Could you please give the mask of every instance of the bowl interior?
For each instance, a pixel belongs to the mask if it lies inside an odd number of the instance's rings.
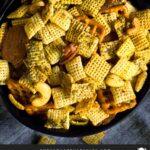
[[[88,126],[78,127],[80,126],[71,126],[69,130],[68,131],[60,129],[48,129],[44,128],[44,122],[43,122],[39,119],[35,117],[28,116],[24,111],[21,111],[15,108],[11,103],[8,98],[9,91],[8,90],[6,86],[1,86],[0,89],[1,95],[6,106],[9,112],[18,120],[23,124],[28,127],[34,130],[47,134],[60,136],[69,137],[75,137],[88,135],[100,132],[112,127],[113,126],[121,121],[131,114],[137,107],[138,106],[142,104],[142,102],[141,102],[144,97],[149,89],[150,81],[150,69],[148,69],[148,74],[149,74],[146,82],[143,88],[137,95],[137,100],[138,104],[135,108],[118,114],[112,122],[107,125],[98,127]],[[4,15],[4,16],[0,21],[2,22],[6,20],[6,16],[12,11],[17,8],[20,4],[18,0],[14,0],[14,1],[9,8],[5,9],[7,11],[2,11],[5,12]]]

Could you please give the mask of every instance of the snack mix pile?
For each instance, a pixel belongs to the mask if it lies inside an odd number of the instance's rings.
[[[8,87],[9,91],[9,99],[14,106],[18,109],[25,112],[31,116],[39,116],[39,119],[42,119],[44,127],[49,129],[53,128],[58,129],[69,129],[71,125],[76,126],[83,126],[90,125],[97,126],[109,124],[114,119],[117,114],[132,108],[136,106],[138,98],[135,93],[141,90],[147,78],[148,65],[150,61],[150,9],[139,11],[131,5],[131,3],[124,0],[31,0],[23,0],[21,6],[7,16],[7,22],[1,24],[0,33],[0,47],[1,51],[0,70],[0,85],[4,85]]]

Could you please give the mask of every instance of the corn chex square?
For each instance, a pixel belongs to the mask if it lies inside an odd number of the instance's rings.
[[[81,5],[81,9],[87,14],[91,15],[92,16],[96,16],[103,5],[104,5],[105,1],[106,0],[84,0],[82,4]]]
[[[59,27],[55,24],[51,23],[49,23],[38,32],[41,37],[43,44],[46,44],[47,45],[52,42],[65,35],[65,31]]]
[[[129,58],[133,55],[135,51],[135,47],[131,39],[131,38],[128,37],[119,48],[116,53],[119,58],[124,57],[128,57]]]
[[[71,23],[71,19],[73,18],[71,14],[67,11],[62,9],[61,9],[57,11],[56,11],[54,15],[55,16],[53,16],[50,18],[51,22],[57,25],[62,29],[65,31],[67,31],[69,28]]]
[[[27,35],[28,39],[31,39],[43,26],[44,28],[44,22],[43,22],[41,17],[39,13],[37,13],[31,17],[29,21],[25,24],[24,28]]]
[[[145,58],[147,63],[150,61],[150,49],[144,49],[146,50],[136,51],[135,53],[135,57],[138,58]]]
[[[116,104],[129,103],[130,103],[130,101],[135,99],[136,97],[131,84],[130,81],[126,81],[124,85],[125,86],[115,88],[111,88],[111,90],[114,100]]]
[[[77,21],[79,20],[73,19],[71,23],[71,25],[69,29],[66,34],[66,40],[70,42],[77,43],[81,42],[80,41],[81,35],[83,37],[85,33],[89,31],[90,29],[87,25],[87,28],[84,23]]]
[[[7,18],[10,19],[22,18],[27,12],[29,8],[29,6],[27,5],[23,5],[16,10],[8,15]]]
[[[86,136],[81,139],[87,144],[98,144],[102,141],[106,134],[105,132],[99,132],[101,133],[90,135],[91,136]]]
[[[126,80],[130,80],[133,76],[137,75],[137,74],[139,70],[138,64],[137,66],[135,63],[128,61],[128,59],[126,58],[121,58],[117,63],[111,70],[110,72],[119,76],[123,79]]]
[[[104,26],[105,30],[105,34],[106,32],[105,36],[106,35],[110,33],[111,32],[111,28],[110,27],[103,16],[103,15],[100,14],[102,13],[98,13],[94,19],[96,22]]]
[[[149,9],[145,9],[145,10],[133,12],[131,15],[133,17],[137,17],[140,21],[140,25],[143,29],[150,30],[150,10]]]
[[[96,94],[91,98],[82,100],[82,101],[78,103],[75,109],[75,112],[76,114],[84,111],[87,111],[92,108],[93,105],[96,99],[97,95]]]
[[[53,67],[52,68],[52,74],[50,76],[49,75],[47,80],[48,82],[51,86],[55,86],[60,85],[60,70],[59,66],[55,66]]]
[[[50,64],[53,65],[60,61],[62,54],[62,52],[53,42],[48,45],[44,47],[45,55],[45,56]]]
[[[58,108],[62,108],[66,106],[71,105],[77,102],[77,100],[76,99],[71,97],[71,94],[66,93],[64,89],[60,87],[56,87],[58,88],[53,88],[52,90],[52,94],[54,102],[55,107]]]
[[[84,38],[84,42],[81,42],[79,45],[78,51],[79,49],[78,54],[80,55],[87,58],[90,58],[93,53],[96,49],[98,45],[99,40],[98,39],[97,37],[94,37],[88,33],[87,32],[87,36]]]
[[[86,75],[83,69],[82,61],[80,56],[75,57],[72,61],[71,61],[66,64],[66,68],[69,73],[71,74],[75,81],[75,82],[80,80],[86,77]]]
[[[0,50],[2,45],[2,44],[4,36],[5,36],[7,29],[7,25],[9,24],[5,23],[2,23],[0,29]]]
[[[101,57],[97,54],[93,55],[92,57],[86,66],[85,66],[84,70],[86,74],[95,80],[99,82],[99,84],[102,84],[105,78],[109,72],[110,68],[111,70],[111,65],[105,61],[103,57]]]
[[[82,0],[61,0],[62,5],[63,4],[74,5],[78,5],[82,4]]]
[[[5,60],[0,60],[0,85],[5,85],[6,83],[6,81],[9,77],[9,72],[10,74],[8,62]]]
[[[96,126],[101,123],[110,116],[104,112],[101,108],[97,108],[93,107],[91,109],[87,111],[87,116],[94,126]]]
[[[16,19],[11,21],[11,24],[14,26],[20,25],[24,25],[31,19],[27,18],[19,18],[21,19]]]
[[[146,36],[147,36],[147,33],[146,35],[144,31],[146,30],[140,30],[137,32],[138,33],[132,36],[131,35],[131,39],[135,47],[135,51],[139,51],[149,48],[150,44]]]
[[[101,56],[106,60],[112,59],[115,55],[116,52],[118,48],[119,42],[119,40],[114,40],[116,41],[104,42],[106,43],[101,43],[99,47],[100,52],[100,56]]]
[[[70,124],[69,121],[69,112],[63,109],[49,109],[47,113],[47,117],[48,119],[45,125],[45,127],[50,129],[51,128],[59,129],[61,128],[65,129],[69,129]]]
[[[71,14],[71,15],[75,17],[84,15],[83,11],[78,7],[75,6],[71,8],[67,11]]]
[[[52,138],[48,138],[50,137],[43,135],[45,136],[42,136],[38,142],[38,144],[45,144],[43,145],[48,144],[56,144],[56,140]]]
[[[79,84],[75,83],[77,84],[72,84],[71,90],[72,98],[77,100],[79,102],[85,99],[88,99],[93,97],[95,93],[95,91],[96,89],[94,84],[92,83],[84,83],[80,84],[79,82]]]

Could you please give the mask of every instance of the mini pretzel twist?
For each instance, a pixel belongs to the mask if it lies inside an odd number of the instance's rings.
[[[49,110],[50,109],[54,108],[54,104],[50,103],[49,103],[45,105],[40,107],[36,107],[30,104],[25,106],[25,111],[28,113],[26,114],[33,115],[38,114],[42,114]]]
[[[114,101],[112,101],[112,98],[108,92],[108,95],[105,95],[105,91],[103,90],[99,90],[97,93],[98,99],[100,103],[103,110],[107,113],[111,115],[114,115],[120,112],[123,112],[124,111],[132,108],[135,107],[136,103],[136,100],[135,99],[130,101],[130,103],[123,103],[120,105],[116,105]]]
[[[118,15],[116,16],[125,16],[127,19],[129,16],[128,8],[124,5],[119,5],[117,6],[111,7],[107,9],[101,11],[101,13],[110,13],[114,12]]]
[[[81,22],[85,23],[85,27],[90,26],[91,28],[90,33],[91,31],[91,34],[98,37],[99,39],[99,43],[103,43],[102,42],[106,34],[105,29],[106,28],[102,25],[98,23],[93,20],[88,18],[85,16],[80,16],[76,18],[78,19],[77,20],[81,21]]]
[[[65,64],[69,62],[75,57],[78,52],[77,48],[78,50],[78,45],[76,45],[72,43],[68,45],[63,49],[63,55],[60,61],[61,66],[62,65]]]
[[[132,23],[132,27],[128,29],[127,30],[127,34],[130,35],[134,35],[138,32],[140,27],[140,23],[139,19],[135,17],[134,19],[133,17]]]

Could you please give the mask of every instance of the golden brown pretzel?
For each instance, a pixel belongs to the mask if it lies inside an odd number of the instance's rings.
[[[10,78],[7,82],[7,86],[13,96],[23,104],[27,104],[29,100],[30,96],[31,98],[32,93],[26,88],[22,86],[18,83],[19,82],[11,79]]]
[[[136,103],[136,100],[135,99],[130,101],[130,103],[123,103],[120,105],[116,105],[114,101],[111,99],[113,99],[109,92],[106,94],[105,95],[105,91],[101,89],[97,92],[98,100],[100,103],[103,110],[107,113],[111,115],[114,115],[120,112],[122,112],[128,109],[130,109],[134,107],[135,107]]]
[[[30,115],[41,114],[45,113],[48,109],[50,109],[54,108],[54,104],[53,103],[49,103],[41,107],[36,107],[32,105],[26,105],[25,107],[25,111]]]
[[[85,23],[85,26],[90,26],[91,28],[90,33],[91,31],[91,34],[98,37],[99,39],[99,43],[103,43],[102,42],[106,34],[105,31],[105,27],[102,25],[93,20],[88,18],[85,16],[81,16],[77,17],[77,21],[78,19],[79,21]]]
[[[101,11],[101,13],[110,13],[114,12],[118,15],[116,16],[122,16],[122,15],[126,17],[127,19],[129,16],[128,8],[124,5],[117,5],[119,6],[114,6],[107,9]]]
[[[78,52],[78,45],[76,45],[72,43],[68,45],[63,49],[63,55],[61,59],[59,64],[63,65],[64,64],[68,63],[70,61],[75,57]]]

